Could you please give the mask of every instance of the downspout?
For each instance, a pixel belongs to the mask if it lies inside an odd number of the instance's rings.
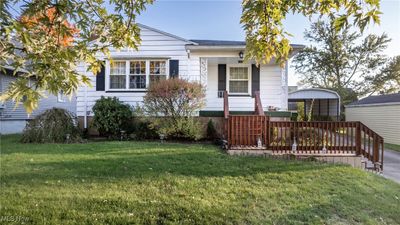
[[[190,59],[191,61],[190,57],[191,59],[190,54],[190,50],[186,50],[188,59],[187,62],[187,78],[190,82],[190,66],[191,64]]]
[[[286,61],[285,64],[285,70],[283,75],[284,77],[284,83],[282,85],[283,93],[283,97],[282,103],[284,104],[281,104],[283,110],[288,110],[288,61]]]
[[[84,93],[85,92],[84,96],[85,100],[84,109],[84,129],[87,129],[87,86],[85,83],[85,89]],[[84,73],[86,77],[87,75],[87,66],[86,61],[84,65],[85,72]]]

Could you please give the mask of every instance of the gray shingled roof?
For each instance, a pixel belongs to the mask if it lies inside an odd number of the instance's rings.
[[[349,104],[349,106],[365,105],[369,104],[373,104],[392,103],[396,103],[396,102],[400,103],[400,93],[395,93],[397,94],[392,94],[375,96],[371,96],[367,97],[355,102]]]
[[[197,43],[200,46],[242,46],[246,45],[246,42],[244,41],[236,41],[218,40],[205,40],[191,39],[193,40],[189,40],[189,41]],[[291,46],[295,48],[298,47],[298,48],[302,48],[305,46],[303,45],[295,44],[291,44]]]

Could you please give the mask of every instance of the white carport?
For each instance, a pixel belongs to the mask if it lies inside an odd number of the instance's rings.
[[[304,114],[306,117],[312,108],[312,115],[317,116],[327,116],[333,119],[339,120],[340,116],[340,97],[338,93],[334,91],[326,89],[314,88],[309,89],[303,89],[294,91],[289,93],[288,98],[289,106],[289,110],[295,110],[293,103],[298,102],[304,102]]]

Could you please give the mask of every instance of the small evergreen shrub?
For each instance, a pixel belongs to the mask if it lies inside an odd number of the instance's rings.
[[[73,142],[77,142],[81,141],[80,133],[78,127],[76,126],[77,122],[73,115],[68,111],[64,109],[58,108],[52,108],[44,112],[28,122],[23,132],[21,141],[25,143],[58,143]]]
[[[116,138],[120,137],[122,130],[130,134],[132,126],[133,114],[132,110],[130,106],[121,102],[118,98],[114,97],[103,97],[102,95],[101,99],[97,100],[93,108],[94,118],[93,116],[92,126],[96,128],[101,136],[113,137]]]

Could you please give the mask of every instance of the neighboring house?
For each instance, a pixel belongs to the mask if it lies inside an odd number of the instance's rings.
[[[0,134],[7,134],[18,133],[22,132],[26,124],[26,121],[33,118],[41,113],[46,110],[54,107],[66,109],[75,114],[76,112],[76,97],[73,97],[70,102],[69,98],[60,94],[59,96],[49,95],[45,98],[40,99],[38,107],[32,114],[28,115],[25,110],[21,103],[16,106],[14,101],[7,101],[3,103],[0,102]],[[0,71],[0,92],[5,91],[10,83],[16,79],[16,78],[13,74],[12,70],[6,70],[6,74]]]
[[[131,49],[116,50],[112,48],[110,53],[113,63],[109,62],[106,57],[98,56],[105,61],[105,68],[96,76],[86,71],[85,64],[81,63],[77,69],[82,73],[86,73],[91,80],[92,87],[81,86],[77,94],[77,115],[83,120],[84,128],[88,126],[87,118],[93,116],[92,108],[96,100],[103,96],[117,97],[121,100],[133,106],[141,103],[146,92],[146,88],[154,81],[178,76],[184,79],[201,82],[206,88],[206,106],[199,112],[199,116],[218,117],[223,115],[223,94],[226,89],[229,94],[229,108],[232,113],[254,113],[254,91],[260,91],[261,101],[266,112],[268,108],[275,108],[277,111],[271,112],[272,116],[278,116],[290,117],[290,112],[287,111],[288,105],[288,77],[287,66],[283,68],[273,62],[269,64],[258,67],[254,63],[244,63],[242,58],[246,42],[236,41],[189,40],[140,24],[142,41],[138,51]],[[293,45],[292,55],[305,46],[299,45]]]
[[[346,118],[347,121],[360,121],[370,128],[374,130],[384,138],[386,143],[399,144],[400,146],[400,93],[396,93],[398,94],[394,94],[375,96],[370,96],[345,106]]]

